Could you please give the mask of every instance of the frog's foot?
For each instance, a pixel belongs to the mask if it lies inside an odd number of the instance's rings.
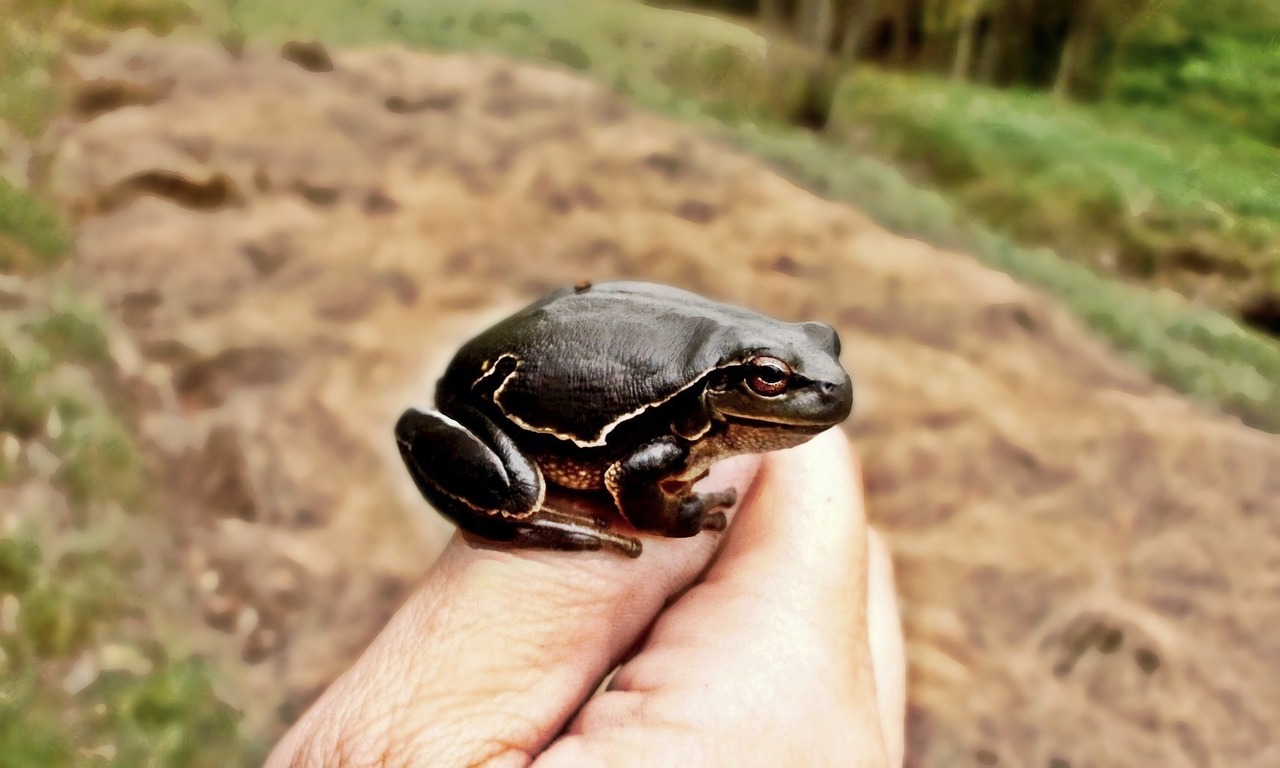
[[[718,532],[726,529],[728,522],[724,511],[733,506],[737,499],[736,489],[729,489],[721,492],[697,494],[700,498],[703,506],[702,521],[702,530]]]
[[[606,471],[605,483],[620,512],[638,529],[669,537],[691,537],[704,530],[721,531],[728,525],[723,509],[735,503],[737,494],[731,490],[714,493],[692,493],[688,481],[676,479],[685,468],[689,450],[672,438],[661,438],[643,446],[634,453],[613,465]]]

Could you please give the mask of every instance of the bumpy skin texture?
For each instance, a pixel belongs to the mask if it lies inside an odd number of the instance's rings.
[[[612,283],[561,289],[490,328],[462,347],[438,384],[435,412],[405,411],[396,426],[397,441],[410,474],[425,497],[466,532],[489,541],[568,550],[612,548],[636,557],[641,549],[636,538],[610,533],[601,520],[552,510],[547,503],[548,488],[598,495],[637,529],[669,537],[685,537],[725,527],[723,509],[735,502],[733,492],[699,496],[690,489],[715,461],[731,455],[775,450],[796,445],[849,416],[853,385],[839,362],[840,342],[833,328],[822,323],[788,323],[669,287],[640,283]]]

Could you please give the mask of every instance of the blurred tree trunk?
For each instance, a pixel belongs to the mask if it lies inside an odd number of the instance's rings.
[[[969,0],[923,0],[914,21],[918,42],[915,54],[915,63],[930,71],[943,72],[947,71],[953,63],[956,33],[960,14],[955,12],[957,8]]]
[[[891,60],[897,67],[905,66],[909,44],[911,16],[909,4],[904,0],[892,0],[891,4],[894,10],[893,19],[893,40],[891,54]]]
[[[868,32],[879,10],[879,0],[846,0],[841,4],[840,25],[840,58],[843,63],[847,64],[857,60],[861,53]]]
[[[800,0],[795,19],[795,29],[798,37],[809,47],[825,56],[832,48],[836,8],[834,0]]]
[[[1073,81],[1081,62],[1087,59],[1091,29],[1093,25],[1093,3],[1089,0],[1079,0],[1070,7],[1068,20],[1069,26],[1066,38],[1062,48],[1052,88],[1052,94],[1055,99],[1064,99],[1070,96]]]
[[[767,30],[778,30],[784,27],[784,0],[760,0],[759,5],[759,13],[761,21]]]
[[[1130,43],[1137,30],[1149,22],[1153,16],[1168,9],[1169,3],[1165,0],[1128,0],[1117,8],[1111,8],[1110,21],[1109,25],[1113,39],[1113,46],[1103,76],[1103,83],[1101,91],[1103,98],[1111,99],[1115,97],[1116,81],[1126,62]]]
[[[968,79],[972,64],[974,41],[978,18],[983,4],[978,0],[966,0],[963,10],[956,50],[951,69],[951,79],[959,81]]]
[[[1116,83],[1119,74],[1123,69],[1127,55],[1131,34],[1126,30],[1116,39],[1107,69],[1102,90],[1103,99],[1111,100],[1115,97]]]
[[[1062,50],[1052,89],[1052,94],[1055,99],[1065,99],[1069,94],[1070,84],[1076,61],[1080,35],[1078,25],[1073,24]]]
[[[995,8],[981,42],[981,48],[978,54],[975,81],[994,86],[997,82],[1009,27],[1009,15],[1013,12],[1009,7]]]
[[[807,38],[811,47],[823,54],[824,57],[830,53],[833,39],[834,19],[833,0],[812,0],[813,8],[811,22]]]

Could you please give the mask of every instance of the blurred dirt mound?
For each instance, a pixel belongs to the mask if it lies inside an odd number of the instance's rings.
[[[1144,380],[1045,298],[967,259],[885,233],[853,209],[822,201],[763,167],[568,76],[495,60],[389,51],[344,53],[299,44],[284,51],[121,38],[107,53],[73,61],[86,107],[64,123],[50,182],[67,207],[82,215],[76,280],[101,297],[118,322],[112,350],[132,382],[194,600],[211,631],[191,642],[244,670],[226,689],[267,739],[359,651],[430,562],[447,532],[410,489],[391,447],[390,424],[407,403],[426,400],[433,369],[476,324],[565,282],[626,276],[666,281],[791,318],[826,318],[840,326],[862,396],[852,428],[864,457],[874,519],[890,535],[898,560],[912,667],[910,758],[912,765],[1113,766],[1280,765],[1280,692],[1280,441],[1188,404]]]

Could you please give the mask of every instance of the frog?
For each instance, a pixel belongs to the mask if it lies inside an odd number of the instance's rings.
[[[617,531],[608,518],[618,516],[637,534],[682,539],[727,528],[727,512],[737,501],[737,489],[698,493],[692,488],[722,458],[792,448],[845,421],[853,409],[853,383],[841,360],[841,337],[831,325],[818,321],[790,322],[674,287],[648,282],[621,281],[565,286],[507,317],[465,343],[448,363],[435,388],[434,409],[406,408],[394,425],[395,439],[407,471],[421,495],[475,544],[566,551],[612,550],[636,558],[643,550],[640,538]]]

